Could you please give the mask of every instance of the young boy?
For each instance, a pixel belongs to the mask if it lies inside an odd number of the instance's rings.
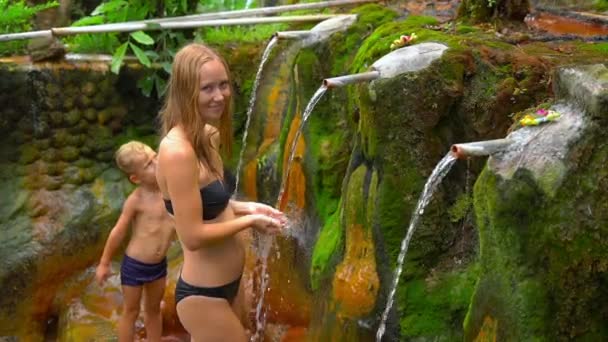
[[[134,341],[134,326],[140,310],[140,302],[143,291],[144,303],[144,321],[148,341],[160,341],[162,332],[162,320],[160,304],[164,293],[167,270],[166,253],[174,234],[172,219],[168,215],[155,177],[156,167],[156,153],[148,146],[138,141],[131,141],[121,146],[115,154],[115,159],[118,166],[137,187],[128,197],[123,206],[122,213],[109,235],[95,276],[100,286],[112,274],[110,265],[112,257],[126,236],[131,225],[131,236],[121,266],[120,273],[124,304],[118,327],[118,341]]]

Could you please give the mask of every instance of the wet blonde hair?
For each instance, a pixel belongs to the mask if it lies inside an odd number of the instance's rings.
[[[138,157],[142,156],[147,156],[155,151],[147,145],[141,142],[137,141],[130,141],[118,147],[120,148],[115,152],[115,161],[119,169],[123,171],[125,174],[129,175],[133,174],[136,170],[136,162],[140,160]]]
[[[164,105],[159,114],[161,125],[161,136],[165,136],[171,128],[181,124],[187,137],[194,148],[198,160],[208,167],[212,173],[221,178],[223,171],[219,170],[219,166],[212,153],[211,135],[204,129],[206,124],[199,111],[198,100],[200,84],[200,70],[202,65],[212,60],[217,60],[222,63],[229,78],[230,90],[230,97],[226,100],[226,105],[219,121],[220,147],[220,153],[225,157],[230,157],[232,152],[232,84],[228,65],[220,55],[212,49],[202,44],[192,43],[181,48],[175,56]]]

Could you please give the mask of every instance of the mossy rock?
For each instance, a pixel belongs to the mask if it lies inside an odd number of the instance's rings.
[[[66,115],[65,113],[64,121],[67,126],[73,126],[77,124],[80,120],[82,115],[81,114],[78,110],[70,110]]]
[[[310,275],[312,291],[318,290],[326,280],[332,279],[330,271],[338,262],[344,247],[344,234],[342,224],[340,218],[340,209],[330,217],[321,229],[313,250],[312,257]]]
[[[20,163],[25,164],[29,164],[33,162],[39,158],[40,154],[39,150],[32,144],[27,144],[29,145],[24,145],[20,147],[20,157],[19,159]]]
[[[51,143],[54,148],[60,149],[68,145],[68,139],[70,138],[70,134],[67,130],[62,128],[63,129],[56,129],[53,134],[51,138]]]
[[[68,146],[61,149],[60,155],[61,153],[61,159],[64,161],[69,162],[77,160],[79,157],[79,152],[78,148],[72,146]]]
[[[607,302],[608,298],[602,287],[608,267],[606,256],[608,217],[606,213],[608,195],[605,190],[608,176],[604,166],[608,153],[608,148],[597,143],[607,138],[601,128],[591,126],[579,141],[570,144],[568,163],[563,181],[554,184],[555,189],[548,191],[537,176],[527,169],[519,168],[508,178],[495,173],[496,169],[486,169],[477,180],[475,187],[475,210],[480,233],[481,273],[465,324],[465,339],[473,339],[481,333],[486,317],[496,321],[496,335],[498,340],[604,340],[608,335],[604,323],[608,317],[597,303]]]

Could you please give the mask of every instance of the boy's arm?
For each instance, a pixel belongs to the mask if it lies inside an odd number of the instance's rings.
[[[119,218],[109,235],[104,248],[100,261],[100,265],[109,265],[114,254],[124,239],[129,229],[129,225],[133,218],[135,213],[135,199],[130,195],[123,206],[123,209]]]

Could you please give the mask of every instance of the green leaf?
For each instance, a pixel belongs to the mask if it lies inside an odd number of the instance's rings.
[[[111,71],[116,74],[119,74],[120,69],[127,49],[128,43],[123,43],[114,53],[112,57],[111,67]]]
[[[162,78],[155,75],[155,82],[158,98],[161,98],[165,93],[167,89],[166,85],[166,81]]]
[[[111,0],[111,1],[104,3],[103,3],[95,8],[93,12],[90,14],[93,16],[101,14],[108,13],[112,12],[121,8],[128,4],[127,1],[121,0]]]
[[[156,60],[160,58],[159,54],[152,50],[146,50],[145,52],[147,56],[153,60]]]
[[[130,36],[134,39],[139,43],[145,45],[153,45],[154,43],[154,39],[142,31],[131,32]]]
[[[166,73],[171,74],[172,68],[172,63],[168,62],[165,62],[161,63],[162,66]]]
[[[137,82],[137,86],[141,89],[142,93],[147,97],[149,97],[152,91],[154,84],[154,75],[150,75],[143,78],[142,78]]]
[[[84,26],[102,24],[104,23],[104,17],[102,16],[93,16],[91,17],[84,17],[80,19],[73,23],[72,24],[71,26]]]
[[[150,67],[151,63],[149,59],[146,55],[143,50],[142,50],[136,45],[132,43],[129,43],[129,45],[141,64],[145,65],[146,67]]]

